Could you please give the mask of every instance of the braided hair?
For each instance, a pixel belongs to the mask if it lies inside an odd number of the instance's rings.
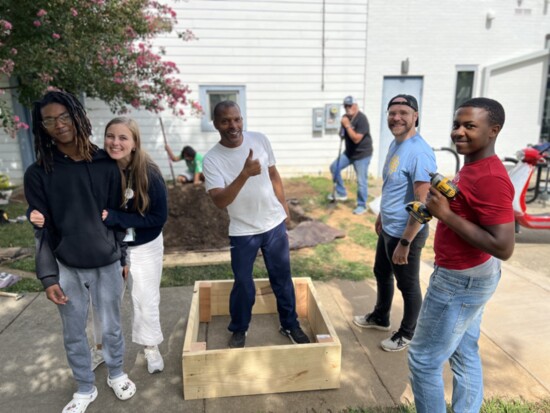
[[[34,102],[32,112],[32,130],[34,137],[34,144],[37,163],[43,167],[47,173],[52,172],[54,163],[53,158],[53,147],[54,143],[52,138],[42,123],[42,116],[41,109],[50,104],[56,103],[65,107],[71,118],[72,124],[75,130],[76,140],[77,154],[87,162],[91,162],[93,153],[96,151],[97,147],[91,143],[89,138],[92,133],[92,128],[83,106],[80,102],[73,94],[63,91],[49,91],[41,100]]]

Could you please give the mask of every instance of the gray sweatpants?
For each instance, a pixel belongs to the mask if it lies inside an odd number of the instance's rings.
[[[60,285],[68,299],[67,304],[58,306],[63,326],[64,345],[68,362],[78,386],[78,393],[90,393],[93,389],[95,378],[91,365],[91,355],[86,330],[88,315],[90,294],[98,310],[98,314],[101,320],[102,332],[103,355],[111,378],[115,378],[123,374],[124,342],[121,326],[121,301],[124,282],[122,275],[122,268],[119,261],[103,267],[88,269],[84,269],[65,266],[59,262]]]

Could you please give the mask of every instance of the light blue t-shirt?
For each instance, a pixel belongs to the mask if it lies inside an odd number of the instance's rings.
[[[381,217],[383,230],[393,237],[400,238],[405,230],[409,215],[405,208],[406,204],[414,200],[414,182],[430,182],[429,173],[436,172],[437,167],[433,150],[420,135],[416,135],[402,142],[393,141],[389,147],[383,171],[383,181],[381,205]]]

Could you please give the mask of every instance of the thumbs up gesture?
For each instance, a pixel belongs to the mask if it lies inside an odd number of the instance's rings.
[[[249,177],[259,175],[261,172],[261,165],[258,159],[253,159],[253,151],[254,150],[250,149],[248,157],[247,157],[242,171],[245,176]]]

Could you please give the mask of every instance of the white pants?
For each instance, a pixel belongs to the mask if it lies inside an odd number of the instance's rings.
[[[163,335],[161,330],[159,310],[160,300],[160,288],[163,260],[163,237],[162,232],[156,239],[145,244],[128,248],[127,262],[129,267],[128,287],[130,291],[133,304],[133,314],[132,341],[141,345],[152,346],[160,344],[163,340]]]

